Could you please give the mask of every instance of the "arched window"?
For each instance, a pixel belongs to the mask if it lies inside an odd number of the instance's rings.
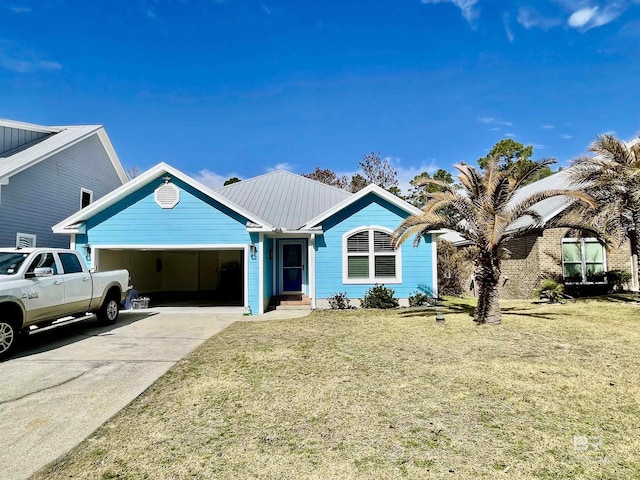
[[[348,232],[343,236],[343,283],[402,283],[401,255],[400,249],[394,250],[391,244],[391,231],[382,227],[370,227]]]
[[[562,241],[562,249],[563,277],[566,282],[573,283],[601,283],[605,282],[606,261],[604,246],[594,238],[573,238],[565,237]]]

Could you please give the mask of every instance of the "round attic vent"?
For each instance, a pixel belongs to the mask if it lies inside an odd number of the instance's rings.
[[[170,209],[175,207],[179,202],[180,192],[176,186],[167,181],[155,190],[155,201],[161,208],[166,209]]]

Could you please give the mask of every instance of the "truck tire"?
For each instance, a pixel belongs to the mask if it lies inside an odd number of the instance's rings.
[[[109,293],[106,298],[104,302],[100,308],[96,313],[97,320],[99,324],[106,325],[111,325],[115,323],[118,317],[119,311],[119,300],[117,296],[113,293]]]
[[[12,354],[19,340],[19,332],[13,322],[5,320],[0,320],[0,360],[7,358]]]

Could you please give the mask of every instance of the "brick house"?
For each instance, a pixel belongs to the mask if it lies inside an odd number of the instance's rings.
[[[617,248],[607,249],[594,238],[576,238],[567,228],[556,228],[529,235],[509,241],[505,246],[510,253],[502,262],[502,277],[499,285],[501,298],[532,298],[535,290],[541,280],[549,277],[563,279],[566,285],[576,288],[594,286],[605,283],[603,276],[606,271],[621,270],[633,273],[629,289],[638,290],[638,275],[635,258],[632,254],[628,242]],[[522,188],[522,195],[529,195],[534,192],[549,189],[570,189],[569,173],[565,170]],[[539,203],[534,207],[546,223],[562,213],[568,205],[567,198],[557,197]],[[469,243],[454,231],[441,236],[460,248]],[[514,223],[511,228],[520,228],[530,219]],[[469,291],[473,293],[473,281],[469,278]]]

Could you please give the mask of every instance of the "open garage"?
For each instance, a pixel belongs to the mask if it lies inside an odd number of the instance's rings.
[[[139,249],[129,249],[101,248],[94,251],[98,270],[107,270],[125,268],[130,271],[131,283],[141,296],[150,297],[153,305],[172,304],[186,302],[207,305],[244,306],[244,286],[245,274],[244,249],[155,249],[151,248]]]

